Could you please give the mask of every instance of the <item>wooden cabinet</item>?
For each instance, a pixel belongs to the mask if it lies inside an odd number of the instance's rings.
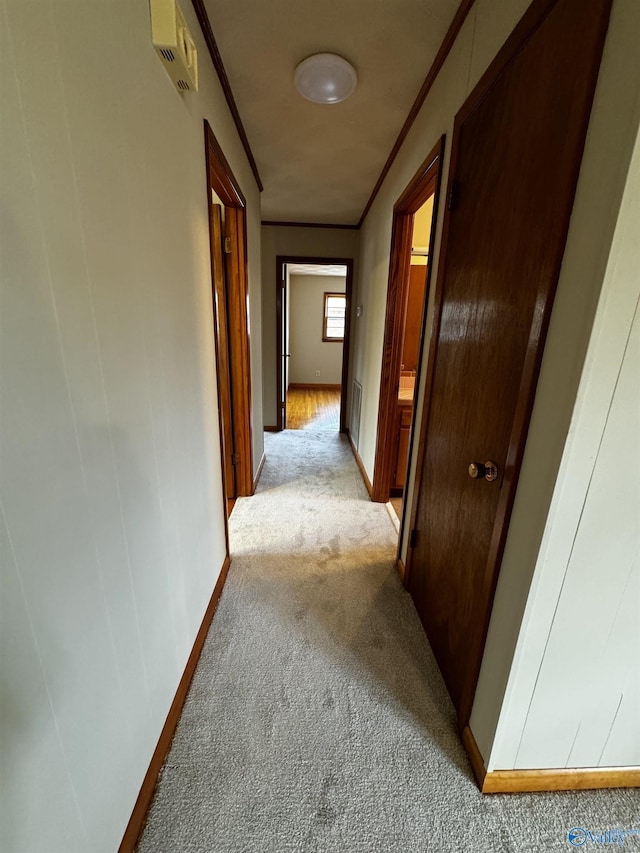
[[[392,494],[401,494],[405,485],[406,474],[413,409],[413,402],[399,400],[397,404],[394,434],[394,461],[391,488]]]
[[[427,266],[412,264],[410,268],[410,276],[403,341],[402,358],[403,369],[409,371],[416,371],[420,344],[420,338],[423,310],[423,305],[426,287]]]

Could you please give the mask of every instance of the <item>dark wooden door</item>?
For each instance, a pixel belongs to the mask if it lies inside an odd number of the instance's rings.
[[[226,499],[231,500],[236,497],[236,490],[234,461],[234,437],[231,396],[231,378],[229,348],[228,309],[225,276],[224,251],[223,252],[224,239],[221,206],[213,203],[211,213],[211,242],[213,258],[215,340],[219,414],[225,475]]]
[[[463,726],[468,721],[532,404],[546,330],[562,256],[609,11],[610,0],[559,0],[555,2],[535,2],[458,116],[453,138],[449,209],[442,248],[423,435],[423,453],[408,585]],[[498,465],[498,477],[494,482],[469,477],[468,466],[490,460]]]

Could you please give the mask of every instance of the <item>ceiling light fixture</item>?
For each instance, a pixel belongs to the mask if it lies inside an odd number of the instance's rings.
[[[350,96],[356,88],[357,80],[357,74],[352,65],[340,56],[330,53],[320,53],[311,56],[301,62],[295,69],[294,80],[296,88],[303,97],[315,103],[330,104],[341,102]]]

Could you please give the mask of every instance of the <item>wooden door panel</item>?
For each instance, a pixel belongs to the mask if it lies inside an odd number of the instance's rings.
[[[225,238],[230,250],[224,254],[229,328],[229,345],[231,392],[234,413],[233,422],[233,443],[236,462],[235,468],[236,493],[239,497],[253,494],[253,472],[251,422],[251,379],[248,304],[248,287],[245,237],[246,231],[245,208],[225,207]]]
[[[506,529],[517,476],[528,416],[564,245],[611,0],[560,0],[554,3],[540,1],[527,13],[538,22],[490,86],[484,80],[457,117],[452,154],[452,208],[448,213],[439,287],[423,467],[416,517],[417,538],[410,562],[409,587],[456,707],[464,716],[468,715],[490,612],[501,557],[494,544],[505,539],[497,524]],[[496,482],[472,480],[467,472],[470,462],[495,461],[500,472]],[[538,14],[541,7],[549,7],[547,15]]]

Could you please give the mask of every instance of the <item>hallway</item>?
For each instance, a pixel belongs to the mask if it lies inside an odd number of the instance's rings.
[[[455,730],[455,716],[410,598],[403,589],[394,568],[396,537],[384,505],[370,503],[346,440],[339,434],[288,430],[266,436],[267,461],[255,497],[239,499],[230,522],[232,565],[156,794],[139,848],[142,853],[237,853],[286,853],[292,851],[359,853],[463,850],[492,851],[565,850],[567,830],[574,826],[632,826],[636,818],[634,791],[481,797]]]
[[[568,849],[567,829],[640,828],[640,525],[639,364],[640,347],[640,1],[627,0],[405,0],[401,3],[222,0],[101,0],[85,3],[0,1],[2,227],[0,246],[0,853],[134,853],[224,853]],[[624,791],[509,797],[481,797],[454,725],[454,715],[414,606],[398,577],[417,579],[435,569],[443,582],[424,581],[421,608],[440,657],[454,645],[463,669],[478,677],[465,744],[485,788],[636,785]],[[352,96],[332,105],[314,102],[296,87],[312,50],[346,62],[359,82]],[[287,386],[318,384],[343,386],[341,408],[280,435]],[[493,351],[530,329],[513,429],[505,426],[507,388],[491,367],[517,364]],[[425,306],[386,322],[419,259],[431,273]],[[395,469],[407,498],[401,539],[384,501]],[[295,341],[296,292],[310,267],[322,268]],[[485,610],[451,588],[454,574],[483,591]],[[412,229],[427,191],[434,191],[430,232]],[[397,335],[408,322],[422,340],[409,361]],[[420,553],[435,528],[442,543],[442,562]],[[492,571],[465,569],[489,541]],[[527,294],[535,307],[530,324],[513,301]],[[459,623],[439,643],[432,625]],[[477,477],[490,459],[498,479]],[[398,387],[403,363],[414,388]],[[624,845],[640,853],[640,834]],[[481,532],[477,504],[488,510]]]

